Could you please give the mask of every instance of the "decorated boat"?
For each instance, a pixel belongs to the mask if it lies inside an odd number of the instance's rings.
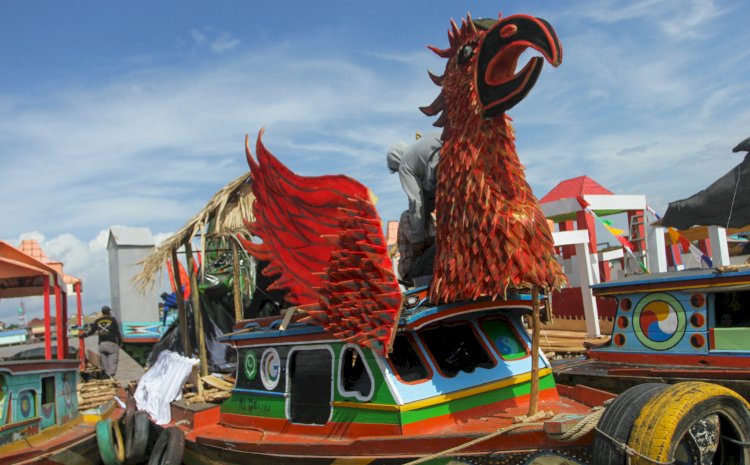
[[[32,361],[10,361],[0,362],[0,463],[15,464],[39,463],[50,464],[96,464],[101,461],[97,444],[96,425],[98,421],[116,413],[113,402],[79,413],[77,393],[79,360],[36,360]]]
[[[691,463],[750,463],[750,452],[742,446],[750,440],[750,411],[746,402],[731,390],[710,384],[640,385],[619,396],[585,386],[556,385],[548,361],[539,350],[540,316],[549,291],[563,286],[565,277],[555,257],[551,231],[526,180],[515,148],[513,130],[505,112],[521,101],[535,83],[545,59],[553,65],[561,63],[562,47],[549,22],[531,16],[517,15],[492,20],[465,18],[460,25],[451,22],[448,49],[431,49],[448,60],[444,75],[430,77],[442,90],[437,100],[422,109],[428,115],[442,114],[435,124],[443,129],[437,200],[436,262],[428,286],[403,290],[396,279],[372,196],[365,186],[346,176],[302,177],[292,172],[270,153],[258,135],[254,157],[246,141],[247,158],[252,175],[253,219],[239,239],[247,252],[264,264],[263,275],[276,279],[267,290],[284,289],[283,299],[266,316],[237,320],[233,331],[220,339],[237,349],[236,379],[229,398],[219,404],[172,402],[167,419],[154,420],[150,463],[225,464],[411,464],[424,463],[581,464],[668,463],[676,457]],[[516,61],[528,47],[541,52],[516,74]],[[663,433],[654,441],[654,428]],[[159,362],[150,370],[163,370]]]
[[[636,275],[623,279],[593,286],[594,295],[616,298],[617,308],[611,340],[605,346],[590,348],[586,360],[562,364],[555,369],[557,378],[562,382],[577,382],[618,392],[636,384],[657,380],[672,382],[691,380],[711,381],[729,387],[750,399],[750,318],[747,311],[750,304],[750,266],[728,267]]]

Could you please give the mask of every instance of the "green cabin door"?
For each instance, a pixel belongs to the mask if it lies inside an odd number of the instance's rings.
[[[328,422],[331,414],[331,409],[333,373],[333,355],[328,348],[315,349],[295,350],[291,352],[289,362],[289,405],[288,409],[289,419],[292,423],[324,425]]]

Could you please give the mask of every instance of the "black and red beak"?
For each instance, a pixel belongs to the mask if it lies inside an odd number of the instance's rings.
[[[558,66],[562,60],[562,48],[556,33],[549,23],[542,19],[526,15],[513,15],[499,20],[489,28],[480,45],[475,74],[475,80],[484,116],[488,118],[499,116],[522,100],[534,85],[542,69],[543,61],[541,57],[533,57],[519,73],[515,72],[519,56],[530,47],[536,50],[553,66]]]

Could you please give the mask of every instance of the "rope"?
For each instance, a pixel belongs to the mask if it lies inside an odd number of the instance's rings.
[[[739,445],[745,447],[750,447],[750,442],[745,442],[734,439],[724,435],[721,435],[721,438],[725,440],[734,444]]]
[[[524,427],[538,427],[543,426],[543,422],[529,422],[527,420],[523,422],[511,425],[507,427],[499,429],[497,431],[451,448],[404,464],[405,465],[417,465],[422,463],[449,455],[464,449],[506,433],[510,431]],[[533,416],[532,419],[536,419]]]
[[[728,229],[730,223],[736,196],[737,191],[740,183],[740,178],[741,172],[739,164],[737,167],[737,179],[731,204],[730,203],[730,208],[727,221],[726,228]]]
[[[585,417],[577,423],[569,430],[559,434],[552,434],[548,433],[549,436],[556,440],[565,441],[574,441],[582,437],[591,431],[594,430],[605,410],[604,408],[600,408]]]
[[[675,463],[675,460],[673,459],[667,462],[662,462],[647,456],[640,453],[636,450],[626,444],[619,441],[604,432],[597,426],[595,430],[603,436],[612,442],[617,448],[621,450],[630,457],[637,456],[649,462],[653,463],[657,465],[671,465]]]

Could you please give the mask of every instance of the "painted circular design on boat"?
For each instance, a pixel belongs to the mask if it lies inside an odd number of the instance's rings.
[[[661,351],[671,349],[681,340],[685,333],[686,321],[685,311],[679,301],[670,295],[663,293],[656,293],[644,297],[635,308],[633,315],[633,328],[636,336],[641,343],[648,348]]]
[[[243,365],[245,377],[249,380],[253,380],[256,376],[258,371],[258,367],[257,358],[253,350],[248,350],[245,356]]]
[[[626,338],[624,334],[616,334],[614,338],[614,341],[615,345],[619,346],[623,346],[625,344],[626,340]]]
[[[705,303],[705,297],[702,293],[697,293],[692,295],[690,301],[692,306],[696,308],[702,308]]]
[[[691,325],[697,328],[699,328],[703,327],[705,323],[705,319],[703,315],[699,313],[696,313],[691,316],[690,321]]]
[[[696,348],[701,348],[705,345],[705,340],[703,336],[699,334],[695,334],[691,336],[690,341],[692,346]]]
[[[620,329],[624,329],[628,327],[629,326],[629,322],[628,318],[624,316],[620,316],[617,320],[617,325]]]
[[[72,411],[74,406],[73,403],[73,393],[75,390],[73,385],[72,374],[70,373],[65,373],[63,376],[63,395],[66,407],[67,407],[68,411]]]
[[[267,390],[272,390],[276,388],[279,382],[281,369],[281,360],[278,351],[273,348],[268,348],[263,353],[261,357],[260,368],[260,375],[262,383]]]
[[[19,396],[20,408],[20,412],[23,418],[27,418],[31,416],[33,403],[33,396],[32,391],[28,390],[22,392]]]
[[[623,298],[620,303],[620,308],[624,311],[629,311],[632,307],[632,303],[630,299],[628,298]]]

